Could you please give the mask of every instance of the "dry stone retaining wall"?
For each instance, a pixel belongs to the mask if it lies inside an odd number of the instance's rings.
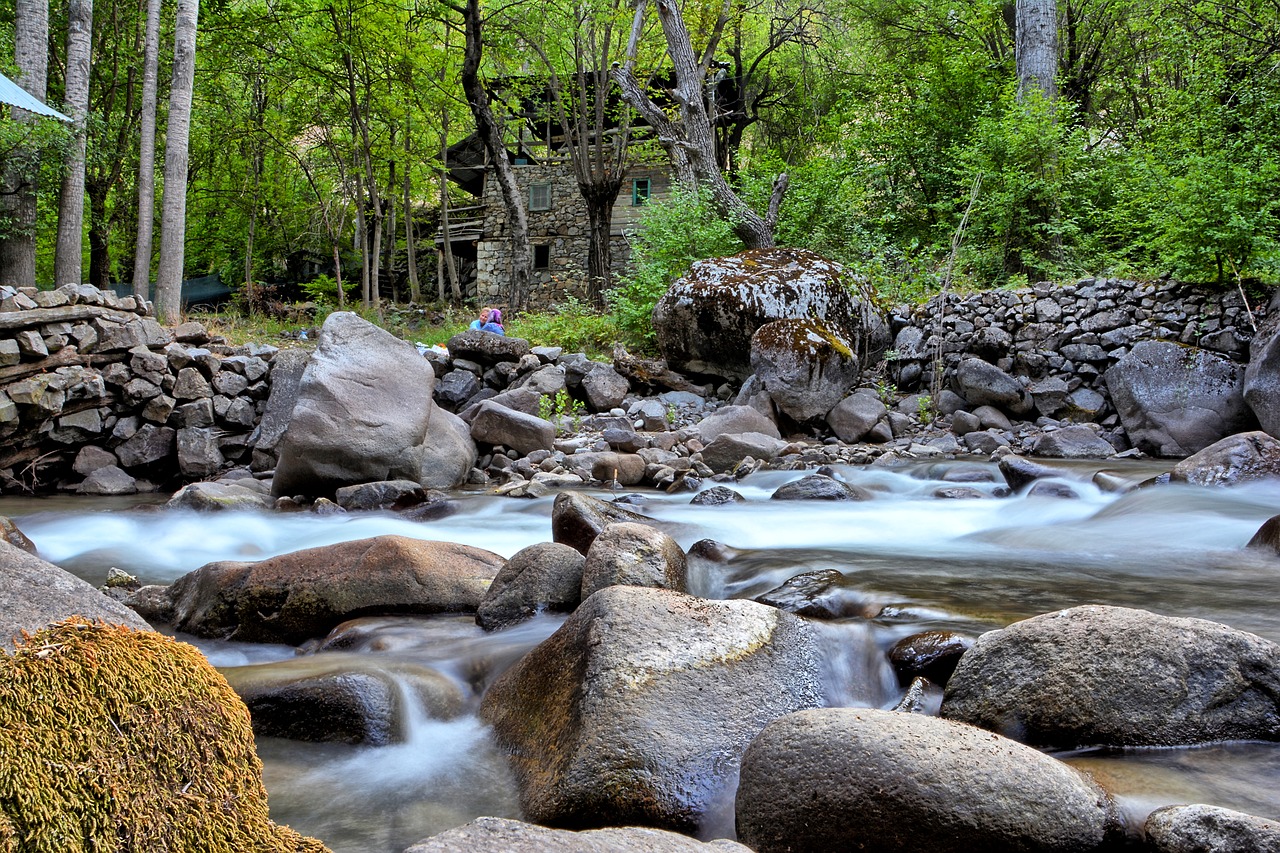
[[[0,489],[7,494],[60,488],[100,494],[124,494],[169,484],[175,479],[198,480],[247,458],[269,394],[270,366],[277,349],[269,346],[230,347],[209,336],[201,325],[192,322],[170,329],[156,322],[150,303],[81,285],[68,285],[53,291],[0,287]]]
[[[1209,350],[1240,364],[1248,361],[1249,344],[1267,303],[1248,306],[1238,290],[1214,292],[1170,281],[1144,283],[1120,279],[1088,278],[1060,287],[1047,282],[1017,290],[999,290],[967,295],[947,294],[937,296],[921,307],[900,306],[891,313],[895,342],[887,357],[890,375],[902,392],[947,388],[961,360],[976,356],[1023,380],[1034,395],[1038,383],[1064,382],[1069,395],[1084,389],[1084,397],[1103,404],[1094,419],[1113,424],[1117,421],[1103,377],[1107,369],[1129,352],[1135,343],[1146,340],[1168,340]],[[933,381],[937,370],[942,372],[940,383]]]

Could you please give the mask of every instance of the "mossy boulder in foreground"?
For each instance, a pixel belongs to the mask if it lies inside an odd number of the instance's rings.
[[[194,647],[148,632],[72,619],[30,636],[11,653],[0,652],[0,853],[72,853],[76,851],[253,851],[257,853],[326,853],[324,845],[270,821],[247,710],[224,680]]]

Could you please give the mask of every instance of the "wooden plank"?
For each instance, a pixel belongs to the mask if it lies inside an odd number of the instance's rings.
[[[89,357],[80,355],[75,345],[68,345],[56,353],[40,361],[20,364],[0,368],[0,384],[5,384],[39,374],[52,371],[59,367],[77,364],[82,365],[89,363]]]

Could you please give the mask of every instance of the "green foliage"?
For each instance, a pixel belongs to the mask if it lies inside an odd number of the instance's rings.
[[[935,419],[935,414],[932,397],[928,395],[919,395],[917,398],[917,414],[921,422],[925,424],[931,423]]]
[[[303,290],[311,300],[328,305],[336,305],[337,301],[338,287],[337,281],[329,275],[322,274],[301,285]],[[359,282],[344,281],[343,286],[345,297],[348,301],[354,297],[358,297],[357,291],[359,286]]]
[[[570,396],[565,389],[560,389],[553,395],[543,395],[539,401],[539,418],[557,423],[557,433],[563,429],[563,422],[559,419],[568,419],[570,431],[576,432],[580,429],[582,416],[585,410],[582,402]]]
[[[632,248],[632,271],[607,297],[619,327],[635,343],[654,346],[655,334],[652,325],[652,309],[674,281],[684,274],[693,261],[710,257],[734,254],[742,249],[729,224],[716,213],[708,192],[676,187],[668,199],[650,202],[646,209],[635,232],[629,235]]]
[[[591,356],[610,356],[614,345],[621,338],[616,318],[597,311],[578,299],[569,296],[547,311],[526,313],[508,321],[505,326],[508,335],[529,340],[533,345],[558,346],[569,352],[584,352]]]

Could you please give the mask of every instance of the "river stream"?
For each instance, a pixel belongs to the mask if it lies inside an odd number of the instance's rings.
[[[1032,615],[1082,604],[1112,604],[1214,620],[1280,642],[1280,612],[1275,601],[1280,558],[1241,549],[1263,522],[1280,511],[1280,482],[1222,490],[1170,485],[1120,495],[1099,490],[1088,479],[1098,465],[1078,467],[1068,481],[1078,498],[998,496],[1003,482],[993,464],[948,461],[898,469],[840,467],[841,477],[876,493],[874,500],[855,503],[769,502],[772,490],[804,472],[760,472],[735,486],[748,502],[714,507],[689,506],[689,496],[644,493],[637,509],[659,520],[684,548],[706,537],[732,546],[728,562],[692,561],[690,591],[707,598],[757,597],[801,572],[835,568],[847,577],[852,616],[829,624],[828,699],[833,704],[892,707],[902,694],[882,655],[897,639],[930,627],[976,634]],[[484,689],[504,668],[555,630],[563,619],[546,616],[488,635],[466,617],[361,619],[347,626],[342,650],[318,652],[354,668],[426,665],[456,680],[471,697],[466,714],[449,721],[430,720],[409,700],[400,744],[377,748],[259,738],[273,818],[322,839],[335,850],[398,853],[414,841],[482,815],[520,816],[513,781],[502,755],[474,713]],[[519,500],[460,493],[457,513],[441,520],[414,524],[387,513],[334,516],[258,513],[195,514],[122,500],[2,498],[0,506],[38,546],[42,556],[99,585],[112,565],[125,569],[146,583],[167,583],[212,560],[254,560],[309,547],[386,534],[466,543],[509,556],[527,545],[550,540],[551,499]],[[1159,804],[1204,801],[1280,820],[1280,744],[1234,743],[1181,749],[1085,751],[1062,757],[1098,775],[1135,822]],[[198,645],[215,665],[228,670],[243,666],[301,667],[307,658],[288,647],[183,639]],[[991,498],[950,501],[933,497],[934,490],[960,481]],[[1156,467],[1107,465],[1106,469],[1136,482],[1158,471]],[[708,834],[732,833],[728,800]]]

